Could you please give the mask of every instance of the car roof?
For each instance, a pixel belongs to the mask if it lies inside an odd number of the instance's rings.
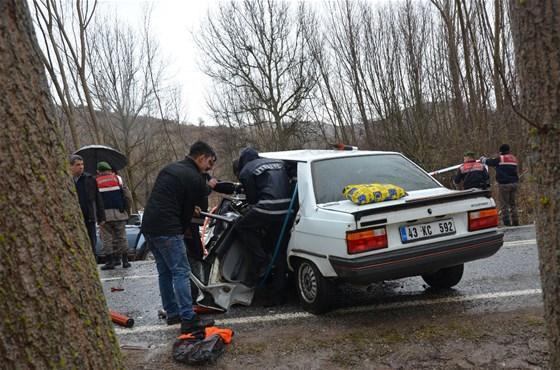
[[[353,150],[327,150],[305,149],[303,150],[296,150],[272,152],[259,153],[259,156],[265,158],[276,159],[288,161],[307,162],[318,160],[343,157],[347,157],[368,155],[391,154],[401,154],[397,152],[377,151]]]

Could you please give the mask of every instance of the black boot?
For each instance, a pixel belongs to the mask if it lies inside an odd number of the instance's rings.
[[[512,226],[519,226],[519,219],[516,211],[514,214],[513,211],[511,216]]]
[[[214,325],[214,319],[203,318],[197,315],[196,315],[190,320],[181,320],[181,334],[186,334],[195,332],[200,330],[204,330],[205,327],[212,326]]]
[[[131,265],[128,261],[128,257],[127,253],[123,253],[125,254],[122,254],[122,266],[123,268],[127,268],[131,267]]]
[[[512,225],[511,224],[509,214],[504,214],[503,213],[502,218],[503,225],[508,227]]]
[[[115,261],[114,263],[115,258],[113,254],[107,256],[107,262],[101,268],[101,270],[111,270],[115,269]]]

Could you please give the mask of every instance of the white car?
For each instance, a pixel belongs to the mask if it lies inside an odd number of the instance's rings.
[[[298,150],[294,151],[260,153],[261,157],[279,159],[297,167],[297,185],[299,204],[288,246],[288,263],[295,275],[300,302],[305,310],[315,313],[329,311],[334,282],[343,281],[362,284],[419,275],[433,288],[450,288],[458,283],[463,275],[463,263],[493,255],[503,245],[503,234],[497,231],[498,212],[489,191],[474,189],[460,191],[448,189],[413,162],[397,152],[319,150]],[[370,183],[394,184],[405,189],[408,194],[401,199],[363,205],[357,205],[344,198],[342,190],[347,184],[365,184]]]
[[[419,275],[433,288],[449,288],[457,284],[463,276],[463,263],[490,256],[497,252],[503,243],[503,235],[497,231],[498,213],[489,191],[475,189],[460,191],[447,189],[417,165],[399,153],[392,152],[321,150],[298,150],[294,151],[260,153],[261,157],[283,160],[292,176],[297,180],[297,201],[293,210],[294,216],[287,248],[288,265],[294,272],[300,303],[305,310],[317,314],[330,310],[336,281],[362,284]],[[234,221],[241,214],[235,209],[244,203],[244,197],[231,188],[234,195],[224,197],[215,214],[211,215],[216,221],[210,222],[205,242],[208,252],[202,261],[192,261],[191,279],[198,290],[196,303],[226,310],[233,304],[251,305],[255,286],[251,254],[236,236]],[[391,184],[403,187],[407,194],[400,199],[363,205],[357,205],[344,198],[342,191],[347,184]]]

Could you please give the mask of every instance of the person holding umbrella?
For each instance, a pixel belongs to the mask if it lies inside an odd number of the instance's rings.
[[[130,191],[124,184],[122,178],[112,171],[111,165],[108,162],[102,161],[97,164],[98,174],[96,178],[97,185],[102,197],[105,210],[105,215],[106,221],[100,227],[100,233],[103,244],[104,253],[107,258],[106,264],[100,268],[106,270],[114,269],[119,263],[119,260],[122,255],[122,268],[128,268],[131,266],[128,260],[127,250],[128,248],[125,226],[129,216],[132,199]]]
[[[70,171],[72,175],[78,197],[80,208],[82,212],[89,239],[91,244],[92,251],[95,257],[95,246],[97,241],[96,228],[96,222],[101,226],[105,220],[105,215],[103,201],[100,194],[95,180],[92,175],[84,171],[84,159],[79,155],[74,154],[70,156]]]
[[[87,172],[93,174],[95,173],[97,164],[102,161],[109,163],[113,171],[119,171],[126,167],[128,161],[126,155],[111,147],[103,145],[87,145],[77,150],[74,154],[83,158],[86,173]]]

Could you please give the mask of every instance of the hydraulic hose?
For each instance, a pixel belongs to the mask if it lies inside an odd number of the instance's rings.
[[[289,222],[290,218],[292,214],[295,201],[297,197],[298,189],[297,182],[296,182],[292,197],[289,206],[287,214],[284,218],[281,230],[275,246],[274,252],[271,260],[267,268],[263,277],[259,284],[260,287],[262,287],[267,278],[271,271],[280,250]]]

